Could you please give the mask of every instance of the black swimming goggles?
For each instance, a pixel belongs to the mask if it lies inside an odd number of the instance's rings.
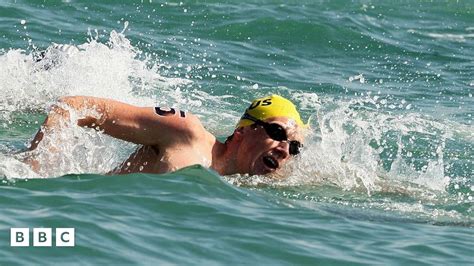
[[[250,115],[249,115],[246,111],[242,117],[242,119],[252,120],[251,121],[255,122],[255,124],[263,127],[267,135],[272,139],[276,141],[288,141],[289,145],[289,154],[295,156],[300,153],[300,150],[303,146],[300,142],[295,140],[289,141],[287,136],[286,131],[282,126],[276,123],[268,123],[258,119]]]

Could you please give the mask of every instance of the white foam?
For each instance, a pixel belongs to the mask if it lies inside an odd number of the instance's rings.
[[[474,34],[472,33],[458,33],[460,34],[448,33],[429,32],[425,32],[417,31],[413,29],[409,29],[408,32],[411,33],[417,33],[421,35],[429,37],[434,39],[451,41],[456,42],[465,42],[467,39],[474,38]],[[472,29],[469,27],[465,29],[467,30],[465,31],[469,31]]]
[[[0,177],[6,177],[12,179],[38,178],[43,177],[36,173],[26,164],[22,161],[15,158],[11,156],[0,154]]]
[[[171,91],[177,86],[189,84],[190,80],[176,78],[168,79],[160,75],[158,66],[145,59],[139,59],[141,52],[132,46],[129,40],[122,34],[112,31],[108,42],[104,44],[93,39],[86,43],[79,45],[74,49],[69,46],[54,44],[47,51],[45,60],[35,63],[32,59],[32,55],[18,49],[13,49],[0,56],[0,104],[0,110],[7,112],[29,109],[36,109],[43,110],[60,96],[69,95],[83,95],[112,98],[139,105],[147,105],[155,103],[156,91],[161,89]],[[41,68],[52,61],[58,62],[47,70]],[[71,49],[60,49],[67,47]]]
[[[145,57],[141,51],[131,45],[130,41],[121,33],[111,31],[109,40],[103,44],[93,37],[88,42],[75,46],[64,44],[53,44],[46,50],[43,60],[35,62],[36,57],[21,49],[12,49],[0,55],[0,120],[8,126],[11,120],[12,114],[33,112],[45,114],[51,104],[55,103],[59,97],[69,95],[83,95],[110,98],[141,106],[152,106],[157,103],[166,102],[171,105],[175,102],[185,102],[189,104],[189,97],[178,92],[180,86],[190,85],[190,80],[178,78],[167,78],[160,75],[160,70],[155,58]],[[38,175],[34,175],[28,167],[22,163],[24,156],[20,155],[0,163],[0,176],[15,177],[39,177],[58,176],[68,173],[79,173],[90,172],[107,173],[124,158],[117,155],[127,145],[90,130],[73,127],[68,127],[62,132],[58,132],[46,137],[33,156],[45,165]],[[48,149],[52,149],[57,152],[49,152]]]

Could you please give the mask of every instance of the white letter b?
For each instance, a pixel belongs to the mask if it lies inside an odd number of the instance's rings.
[[[11,228],[11,237],[10,246],[15,247],[25,247],[29,246],[29,228]]]
[[[52,229],[50,228],[34,228],[33,231],[33,246],[42,247],[51,247],[52,245]]]

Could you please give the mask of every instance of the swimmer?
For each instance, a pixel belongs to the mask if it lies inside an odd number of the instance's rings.
[[[262,175],[274,173],[293,157],[299,154],[302,144],[302,128],[306,127],[293,103],[287,99],[277,95],[272,95],[254,100],[238,122],[233,133],[225,142],[221,142],[213,135],[205,129],[197,117],[191,113],[173,108],[153,107],[138,107],[110,99],[80,96],[62,97],[58,104],[53,106],[45,121],[31,143],[29,151],[36,149],[45,135],[54,130],[60,130],[62,120],[70,118],[70,110],[80,111],[89,109],[98,113],[97,117],[88,116],[77,119],[77,125],[97,129],[115,138],[141,145],[129,158],[111,173],[122,174],[138,172],[151,173],[163,173],[173,171],[192,165],[199,164],[212,169],[221,175],[239,174]],[[32,164],[33,169],[38,170],[39,165]]]

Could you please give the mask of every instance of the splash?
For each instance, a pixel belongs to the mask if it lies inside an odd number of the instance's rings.
[[[0,89],[2,93],[0,97],[0,112],[5,120],[12,112],[23,110],[44,110],[50,104],[56,101],[58,97],[68,95],[82,95],[111,98],[119,100],[127,99],[127,102],[139,105],[153,104],[156,99],[156,90],[174,90],[177,86],[189,84],[190,80],[175,78],[165,78],[159,74],[159,65],[153,62],[153,58],[143,56],[142,52],[131,45],[129,40],[122,34],[112,31],[109,40],[105,43],[101,43],[95,38],[90,38],[88,42],[77,46],[54,44],[44,51],[43,60],[38,60],[38,54],[33,52],[29,54],[22,50],[13,49],[0,56]]]
[[[69,117],[58,121],[57,126],[53,129],[47,130],[44,137],[35,150],[16,154],[14,158],[32,168],[38,174],[32,177],[43,177],[60,176],[75,173],[88,173],[88,172],[105,174],[110,172],[117,167],[120,162],[124,161],[137,145],[115,139],[93,129],[78,127],[76,124],[79,119],[87,117],[100,117],[96,110],[88,109],[75,110],[66,104],[62,103],[56,104],[63,109],[68,111]]]
[[[235,177],[231,182],[238,185],[258,186],[265,184],[280,187],[296,186],[327,185],[338,187],[346,191],[355,191],[364,192],[370,196],[375,193],[396,193],[408,195],[416,194],[424,198],[443,198],[451,186],[457,182],[462,182],[462,187],[469,187],[473,165],[469,158],[472,154],[465,142],[472,142],[472,126],[449,121],[441,121],[416,113],[406,113],[408,102],[393,107],[398,100],[379,96],[348,100],[313,97],[310,104],[307,97],[295,95],[294,99],[305,98],[303,106],[314,110],[309,122],[312,129],[308,134],[302,154],[289,163],[280,175],[288,177],[273,180],[263,177],[252,179],[245,176]],[[469,198],[471,192],[467,191],[464,195]]]
[[[105,43],[101,43],[96,35],[94,38],[90,32],[88,42],[79,45],[53,44],[43,51],[28,52],[20,49],[12,49],[0,55],[0,123],[6,131],[16,127],[22,127],[14,120],[19,116],[26,116],[24,125],[38,129],[49,107],[56,102],[59,97],[69,95],[80,95],[110,98],[141,106],[151,106],[157,103],[185,102],[187,97],[180,92],[180,88],[193,83],[187,79],[163,77],[160,73],[161,64],[156,63],[157,59],[145,54],[131,44],[122,32],[111,31],[109,38]],[[23,162],[25,158],[21,156],[7,156],[10,160],[3,160],[0,166],[0,175],[14,178],[25,177],[32,178],[39,177],[58,176],[69,173],[79,173],[92,172],[105,173],[115,166],[122,157],[118,156],[124,150],[129,150],[130,146],[89,130],[66,126],[63,132],[53,134],[44,140],[46,148],[39,149],[34,157],[47,165],[37,174],[33,174]],[[9,148],[5,148],[5,153],[15,153]],[[56,151],[50,153],[47,149]],[[40,156],[40,151],[45,153]]]

